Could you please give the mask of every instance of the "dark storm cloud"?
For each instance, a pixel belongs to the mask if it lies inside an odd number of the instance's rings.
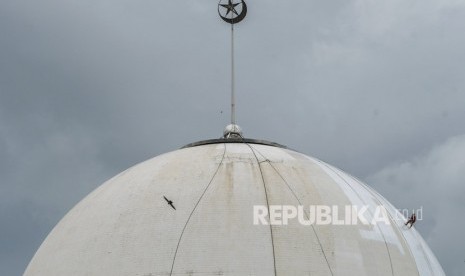
[[[0,275],[19,275],[45,236],[63,215],[81,198],[106,179],[137,162],[197,140],[219,136],[228,121],[229,27],[217,18],[215,1],[44,1],[0,0],[0,219]],[[420,177],[448,178],[447,167],[459,164],[455,150],[464,132],[465,103],[465,36],[465,5],[459,1],[332,1],[282,1],[250,0],[248,17],[236,27],[238,120],[246,136],[273,140],[325,160],[369,181],[399,207],[414,208],[420,205],[431,212],[418,227],[441,261],[448,275],[460,275],[464,273],[462,243],[455,238],[465,230],[465,225],[457,224],[456,228],[445,228],[441,214],[465,210],[456,197],[461,191],[458,183],[463,183],[463,175],[459,169],[454,179],[445,181],[455,188],[442,189]],[[442,166],[433,168],[435,157]],[[409,193],[418,194],[412,202]],[[429,189],[420,188],[427,181]],[[435,196],[440,189],[441,195],[437,201]]]

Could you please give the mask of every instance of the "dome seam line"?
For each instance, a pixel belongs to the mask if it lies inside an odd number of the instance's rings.
[[[260,162],[252,146],[247,143],[245,143],[250,149],[252,152],[257,162],[258,167],[259,169],[263,184],[264,188],[266,202],[268,210],[268,217],[269,215],[269,202],[268,197],[265,180],[264,177]],[[274,241],[273,230],[271,223],[270,224],[271,243],[272,245],[273,262],[274,270],[274,275],[277,276],[276,261]]]
[[[194,207],[189,216],[184,226],[178,241],[174,255],[171,267],[170,273],[169,275],[171,276],[173,273],[175,263],[179,247],[183,236],[188,224],[189,224],[191,218],[196,209],[200,202],[203,198],[206,192],[210,186],[217,174],[224,160],[226,152],[226,145],[224,142],[224,149],[223,153],[222,158],[215,171],[212,177],[194,206]]]
[[[335,173],[356,195],[364,204],[366,204],[365,200],[361,197],[357,191],[340,175],[338,171],[336,171],[332,168],[323,163],[320,164],[324,166]],[[391,270],[391,274],[394,275],[394,270],[392,262],[392,259],[388,244],[386,240],[385,236],[381,228],[376,223],[376,226],[379,230],[383,238],[386,248],[390,263]],[[373,218],[374,215],[371,210],[367,210]]]
[[[256,149],[255,150],[264,158],[268,161],[268,163],[283,181],[291,192],[299,204],[299,205],[303,205],[300,200],[297,196],[294,191],[290,186],[289,184],[279,172],[267,157],[264,156],[261,152]],[[315,228],[313,224],[311,226],[319,245],[325,260],[328,266],[329,272],[330,270],[331,275],[334,275],[325,252]],[[305,217],[306,215],[306,219],[309,219],[309,215],[305,210],[304,213]]]
[[[369,193],[373,196],[378,203],[382,204],[381,200],[377,197],[379,194],[370,189],[362,182],[357,178],[351,175],[349,175],[350,177],[356,181]],[[420,272],[418,269],[418,264],[416,259],[415,256],[411,250],[410,245],[401,230],[399,233],[402,237],[410,254],[416,265],[417,272],[419,276],[420,276]],[[387,212],[392,222],[397,225],[396,221],[389,212]],[[425,256],[428,260],[428,268],[429,266],[431,272],[433,272],[433,270],[429,262],[430,261],[427,255],[425,253]]]

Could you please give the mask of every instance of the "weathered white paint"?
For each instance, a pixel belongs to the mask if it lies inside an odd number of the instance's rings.
[[[444,275],[439,263],[414,228],[407,230],[401,220],[395,220],[395,209],[379,194],[347,174],[318,160],[293,151],[277,147],[256,144],[218,143],[182,149],[159,156],[134,166],[109,180],[81,201],[60,221],[40,247],[26,270],[25,275],[171,275],[218,275],[314,275]],[[370,226],[362,225],[344,226],[324,225],[302,226],[294,219],[286,226],[253,225],[253,205],[337,205],[341,211],[345,205],[370,205],[370,213],[377,204],[383,204],[391,215],[391,226]],[[163,196],[173,201],[176,211],[168,205]]]

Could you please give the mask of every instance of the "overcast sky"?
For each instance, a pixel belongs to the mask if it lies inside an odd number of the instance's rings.
[[[135,1],[105,0],[0,0],[0,275],[21,275],[37,248],[59,219],[82,198],[107,179],[138,162],[198,140],[220,137],[229,119],[229,26],[217,17],[217,0],[143,0]],[[320,1],[298,0],[288,1],[248,0],[248,17],[236,27],[237,117],[246,137],[271,140],[326,161],[366,181],[399,208],[423,208],[423,220],[416,225],[449,275],[465,275],[465,220],[465,21],[465,0],[338,0]]]

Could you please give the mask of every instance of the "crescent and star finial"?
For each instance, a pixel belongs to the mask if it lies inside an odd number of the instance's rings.
[[[220,17],[226,22],[232,24],[238,23],[244,19],[247,13],[247,7],[246,3],[242,0],[241,1],[227,0],[220,0],[219,4],[218,5],[218,12]]]

